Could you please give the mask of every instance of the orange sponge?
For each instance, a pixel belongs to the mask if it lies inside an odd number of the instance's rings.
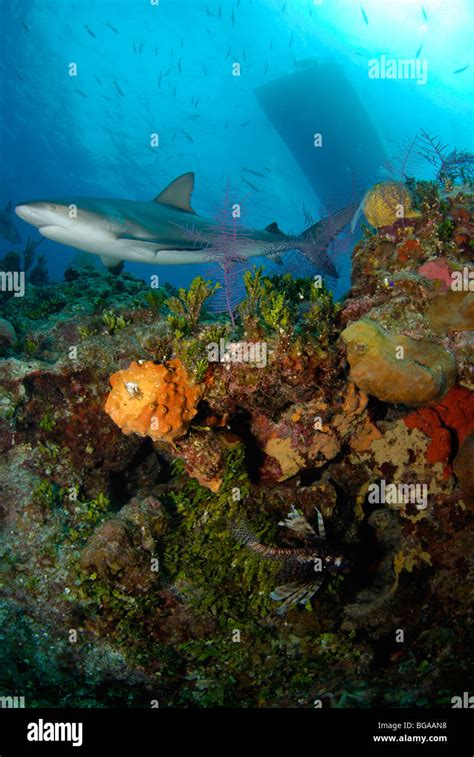
[[[180,359],[173,359],[161,365],[156,365],[152,362],[132,362],[128,368],[113,374],[110,378],[112,389],[105,403],[105,410],[115,423],[127,434],[135,433],[141,436],[148,436],[155,440],[171,441],[185,435],[191,420],[196,413],[196,406],[201,396],[201,389],[192,383]]]

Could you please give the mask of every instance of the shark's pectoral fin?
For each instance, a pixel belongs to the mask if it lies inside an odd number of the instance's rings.
[[[155,203],[167,205],[185,212],[196,214],[190,204],[191,197],[194,186],[194,172],[188,172],[178,177],[172,182],[159,194],[154,199]]]
[[[102,262],[109,272],[115,275],[119,275],[123,269],[124,264],[123,260],[111,257],[105,256],[99,256]]]

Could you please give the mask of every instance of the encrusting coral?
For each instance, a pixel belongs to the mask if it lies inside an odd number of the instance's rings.
[[[196,406],[201,394],[200,388],[192,383],[180,360],[174,359],[159,366],[151,362],[138,363],[133,361],[128,368],[113,374],[110,378],[112,388],[105,405],[105,410],[125,434],[135,433],[141,436],[148,436],[155,440],[171,441],[185,435],[189,427],[189,423],[196,413]]]

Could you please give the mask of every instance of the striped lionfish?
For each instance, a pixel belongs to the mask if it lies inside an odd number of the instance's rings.
[[[260,543],[245,522],[241,521],[232,528],[235,538],[254,552],[268,559],[277,560],[282,564],[277,579],[283,581],[271,592],[270,597],[276,601],[282,602],[277,611],[280,616],[297,604],[306,604],[318,590],[328,575],[340,572],[348,567],[348,561],[341,555],[335,555],[326,547],[324,522],[321,514],[316,507],[318,534],[313,528],[301,512],[293,506],[285,519],[277,524],[289,529],[303,541],[306,542],[305,546],[292,548],[270,546]]]

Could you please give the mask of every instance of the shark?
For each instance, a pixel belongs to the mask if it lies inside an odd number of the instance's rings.
[[[28,201],[16,205],[15,211],[19,218],[37,228],[43,237],[68,246],[100,256],[105,266],[114,273],[120,272],[124,261],[146,263],[158,265],[204,263],[218,260],[219,237],[222,233],[222,224],[197,214],[191,206],[191,198],[194,187],[194,172],[188,172],[176,178],[151,201],[98,198],[75,198]],[[262,230],[247,228],[239,229],[235,253],[241,260],[266,255],[280,263],[283,252],[290,250],[300,250],[325,274],[337,279],[338,273],[328,253],[329,244],[351,220],[355,209],[351,206],[313,224],[297,236],[285,234],[274,221]]]
[[[0,236],[15,244],[21,243],[21,240],[17,230],[14,225],[12,219],[12,202],[9,201],[3,211],[0,211]]]

